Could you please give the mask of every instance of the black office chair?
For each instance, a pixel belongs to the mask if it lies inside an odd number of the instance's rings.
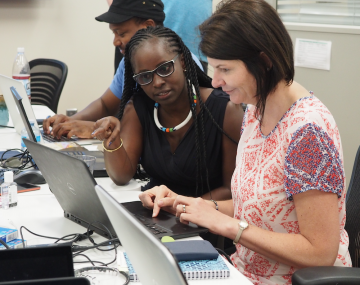
[[[359,146],[354,163],[352,174],[346,198],[346,219],[345,230],[347,231],[349,238],[349,251],[352,261],[352,266],[357,268],[338,267],[328,266],[330,267],[313,267],[301,269],[295,272],[292,277],[292,285],[311,285],[334,284],[342,284],[346,285],[355,284],[360,284],[360,268],[358,268],[360,265],[360,146]]]
[[[43,59],[34,59],[29,62],[30,68],[31,99],[32,105],[44,105],[50,108],[53,112],[57,113],[57,109],[61,93],[67,77],[68,69],[67,65],[60,61],[52,59]]]

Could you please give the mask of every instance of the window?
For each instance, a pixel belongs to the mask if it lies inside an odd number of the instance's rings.
[[[277,0],[277,10],[283,22],[313,23],[322,24],[343,25],[360,26],[360,0]]]

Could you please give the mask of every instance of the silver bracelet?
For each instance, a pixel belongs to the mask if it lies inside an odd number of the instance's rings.
[[[216,201],[211,199],[210,201],[211,201],[215,204],[216,210],[220,210],[218,209],[218,205]]]

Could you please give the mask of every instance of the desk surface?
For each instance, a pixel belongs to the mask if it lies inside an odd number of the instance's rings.
[[[50,191],[48,185],[44,183],[40,190],[18,194],[18,206],[8,210],[4,210],[0,209],[0,223],[11,223],[18,229],[23,226],[38,234],[46,236],[61,237],[69,234],[78,233],[84,233],[87,229],[63,217],[63,211],[55,197]],[[113,183],[110,178],[96,178],[97,183],[104,187],[108,192],[120,202],[126,202],[139,200],[138,196],[140,192],[140,184],[133,180],[127,186],[118,186]],[[231,265],[227,263],[230,270],[230,278],[226,279],[202,280],[191,280],[188,284],[253,284]],[[20,147],[20,136],[16,133],[14,129],[0,128],[0,134],[2,139],[0,141],[0,150],[4,150],[9,148]],[[85,253],[93,260],[100,260],[103,262],[110,262],[114,257],[114,251],[102,252],[95,250],[89,250]],[[24,230],[23,231],[24,239],[27,240],[28,245],[53,243],[55,241],[49,239],[37,237]],[[106,239],[94,233],[93,237],[96,242],[100,242]],[[74,265],[75,269],[91,265],[88,263],[82,264],[76,263]],[[73,262],[80,261],[85,261],[84,257],[75,257]],[[83,241],[78,244],[83,246],[90,245],[89,241]],[[123,247],[119,247],[118,251],[123,251]],[[130,284],[142,284],[137,281]]]

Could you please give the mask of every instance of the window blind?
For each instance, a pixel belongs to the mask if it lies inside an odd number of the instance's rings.
[[[322,24],[345,25],[360,26],[360,0],[277,0],[277,10],[283,22],[315,23]]]

